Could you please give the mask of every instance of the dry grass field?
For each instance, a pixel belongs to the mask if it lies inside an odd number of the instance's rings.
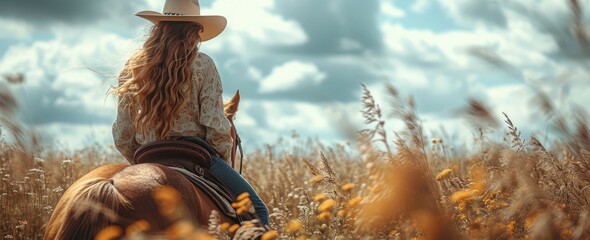
[[[362,112],[367,128],[358,132],[358,140],[344,145],[324,145],[320,140],[304,139],[294,134],[288,143],[278,142],[246,155],[243,174],[255,187],[269,207],[272,231],[264,235],[261,239],[590,239],[590,121],[585,114],[568,115],[560,111],[555,103],[557,99],[538,88],[535,107],[548,123],[556,140],[549,142],[541,141],[535,134],[545,135],[547,130],[525,137],[507,115],[500,119],[483,102],[473,99],[468,101],[462,112],[465,119],[471,123],[475,134],[466,148],[456,148],[464,143],[454,142],[446,135],[430,136],[426,134],[416,110],[414,100],[402,94],[393,86],[386,86],[382,89],[369,89],[363,86]],[[126,162],[112,146],[96,146],[76,151],[67,151],[43,147],[38,136],[12,117],[18,110],[16,97],[3,86],[0,90],[0,129],[16,137],[11,141],[0,139],[0,236],[4,239],[40,239],[54,206],[67,188],[77,179],[102,164]],[[209,226],[178,226],[167,234],[178,239],[208,238],[230,239],[236,234],[237,226],[229,226],[212,215]],[[149,239],[142,232],[148,227],[138,223],[134,229],[105,229],[99,239]],[[377,103],[370,91],[387,91],[391,102]],[[392,131],[387,128],[390,121],[401,121],[406,127]],[[379,105],[393,109],[394,117],[385,117]],[[577,31],[578,40],[589,49],[586,35]],[[502,63],[496,56],[482,56],[493,63]],[[574,26],[579,27],[581,20],[574,18]],[[581,10],[573,8],[574,17]]]
[[[402,120],[407,128],[390,133],[385,130],[386,122],[369,89],[364,86],[362,113],[367,123],[367,129],[359,131],[358,140],[348,145],[326,146],[320,142],[293,136],[289,145],[280,142],[245,156],[244,176],[250,180],[267,203],[271,213],[271,226],[274,231],[265,235],[265,239],[584,239],[590,238],[590,133],[586,119],[556,116],[552,118],[563,140],[546,145],[533,137],[525,140],[507,115],[502,125],[482,103],[472,99],[464,110],[468,118],[479,124],[480,134],[473,138],[473,149],[467,152],[450,151],[454,145],[446,140],[446,136],[425,136],[412,99],[405,101],[393,86],[387,86],[397,120]],[[111,146],[97,146],[73,152],[67,152],[35,146],[35,135],[22,130],[21,139],[13,143],[1,142],[0,194],[0,234],[6,239],[37,239],[42,237],[44,226],[59,198],[72,182],[92,169],[103,164],[124,161]],[[237,229],[220,222],[213,216],[206,236],[221,239],[229,239]],[[105,239],[125,234],[118,231],[106,231]],[[544,103],[546,114],[554,114],[549,101]],[[145,239],[144,235],[123,236],[129,239]],[[9,131],[16,132],[22,127],[15,123]],[[492,133],[501,135],[501,141],[493,141]],[[10,108],[5,100],[2,106],[4,112]]]

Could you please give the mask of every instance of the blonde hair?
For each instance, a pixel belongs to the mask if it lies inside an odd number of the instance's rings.
[[[133,123],[137,132],[144,135],[150,130],[155,130],[155,137],[159,140],[164,139],[173,127],[174,121],[179,115],[181,110],[187,102],[192,86],[193,73],[191,69],[191,65],[196,57],[200,40],[199,33],[203,28],[199,24],[187,22],[161,22],[153,26],[149,36],[141,49],[132,55],[120,74],[119,85],[112,88],[111,92],[120,98],[129,98],[127,107],[134,111],[138,111]]]

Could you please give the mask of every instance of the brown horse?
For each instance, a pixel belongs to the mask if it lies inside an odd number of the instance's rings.
[[[97,168],[76,181],[64,194],[56,206],[52,216],[46,226],[45,239],[94,239],[97,233],[106,228],[113,225],[122,230],[135,223],[142,222],[144,226],[149,226],[148,233],[159,233],[164,231],[172,225],[170,217],[162,213],[162,204],[154,196],[154,191],[164,186],[174,188],[179,193],[176,200],[181,204],[184,218],[198,225],[206,227],[212,210],[222,212],[204,191],[194,185],[181,173],[159,164],[145,163],[136,165],[116,164],[110,164]],[[239,90],[230,101],[225,104],[225,112],[232,125],[232,133],[234,141],[234,147],[232,151],[232,162],[233,164],[239,139],[233,125],[233,120],[240,99]],[[230,223],[234,220],[221,216],[222,220]]]

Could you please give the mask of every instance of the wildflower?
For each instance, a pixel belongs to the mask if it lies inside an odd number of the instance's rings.
[[[315,183],[320,182],[323,178],[323,176],[321,175],[317,175],[313,177],[310,181],[311,183]]]
[[[150,229],[150,225],[148,221],[144,220],[140,220],[133,223],[127,227],[125,232],[127,236],[129,236],[139,232],[144,232]]]
[[[343,218],[346,216],[347,212],[346,210],[342,209],[343,210],[339,210],[337,214],[338,217]]]
[[[194,230],[194,226],[191,222],[187,221],[179,221],[171,226],[166,230],[167,236],[170,239],[178,239],[182,237],[183,236],[187,236],[191,234]]]
[[[469,190],[465,190],[463,191],[459,191],[454,193],[451,197],[451,202],[456,203],[468,200],[473,196],[473,191]]]
[[[352,190],[353,187],[354,189],[354,185],[353,183],[349,183],[344,185],[340,188],[344,191],[348,191]]]
[[[251,200],[248,198],[244,198],[246,199],[241,199],[243,200],[239,201],[237,205],[240,207],[245,207],[251,204]]]
[[[113,226],[109,226],[103,229],[96,235],[95,239],[98,240],[107,240],[116,239],[120,237],[122,233],[122,229],[118,226],[111,225]]]
[[[436,176],[436,180],[439,181],[443,180],[445,178],[451,174],[453,170],[451,169],[445,169],[443,170]]]
[[[233,224],[230,228],[229,226],[228,232],[229,230],[229,233],[234,233],[239,229],[240,225],[238,224]]]
[[[241,207],[237,209],[236,212],[238,215],[245,215],[243,214],[247,213],[247,208],[245,207]]]
[[[173,188],[164,186],[166,187],[161,187],[157,189],[153,192],[153,196],[154,200],[158,203],[160,212],[166,216],[170,217],[174,215],[180,203],[180,193]]]
[[[350,208],[354,208],[354,207],[358,206],[361,201],[362,200],[360,196],[357,196],[349,200],[346,204],[346,206]]]
[[[291,220],[285,227],[285,232],[290,233],[296,233],[302,230],[303,226],[302,222],[298,220]]]
[[[272,240],[277,239],[279,235],[277,231],[273,230],[269,231],[265,233],[261,236],[261,240]]]
[[[241,200],[246,199],[250,197],[249,193],[247,192],[245,192],[241,194],[237,197],[238,202],[239,201],[243,201]]]
[[[320,193],[314,196],[314,201],[318,202],[322,202],[323,200],[327,199],[326,195],[324,193]]]
[[[327,199],[318,206],[318,211],[321,212],[327,212],[332,210],[335,204],[335,201],[332,199]]]
[[[219,227],[220,230],[223,231],[228,231],[230,226],[231,225],[227,222],[223,222],[225,223],[222,223]]]
[[[332,214],[329,212],[324,212],[320,213],[317,217],[317,218],[319,221],[324,222],[328,221],[332,218]]]

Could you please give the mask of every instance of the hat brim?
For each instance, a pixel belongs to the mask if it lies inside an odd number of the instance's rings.
[[[216,37],[223,32],[227,24],[226,18],[222,16],[212,15],[182,15],[180,16],[164,15],[158,12],[152,11],[143,11],[135,14],[135,15],[148,20],[156,25],[160,22],[170,21],[177,22],[194,22],[199,24],[203,27],[203,31],[199,34],[202,42],[209,40]]]

